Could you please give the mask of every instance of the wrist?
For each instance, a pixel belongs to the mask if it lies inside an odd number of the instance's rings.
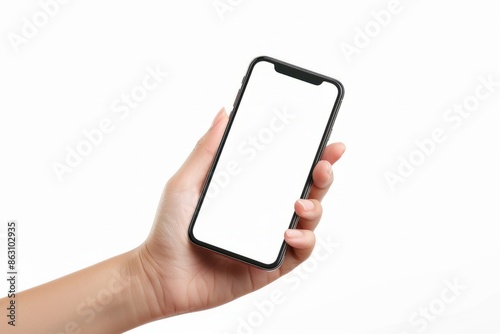
[[[127,257],[127,275],[124,281],[128,282],[127,287],[124,291],[126,295],[126,300],[130,303],[127,307],[129,313],[130,319],[133,319],[134,327],[140,326],[149,322],[164,318],[161,305],[157,297],[156,287],[151,283],[151,276],[155,274],[145,269],[144,260],[143,245],[125,254]]]
[[[127,290],[128,296],[132,304],[130,308],[131,314],[138,327],[139,326],[149,322],[165,318],[175,314],[175,309],[171,302],[165,299],[165,283],[151,255],[146,244],[143,244],[128,253],[128,269],[130,280],[130,284]]]

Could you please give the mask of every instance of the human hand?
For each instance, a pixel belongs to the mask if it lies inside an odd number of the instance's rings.
[[[315,244],[314,230],[319,223],[322,213],[322,207],[320,202],[333,182],[332,166],[343,154],[345,146],[340,143],[328,145],[313,172],[313,183],[308,200],[298,200],[295,204],[295,211],[300,218],[296,230],[286,230],[284,237],[288,247],[283,264],[277,270],[269,272],[195,246],[189,241],[187,230],[201,192],[202,187],[228,121],[228,117],[223,108],[217,115],[210,129],[199,141],[191,154],[179,170],[166,184],[160,201],[152,230],[148,238],[137,250],[138,270],[143,278],[141,294],[147,302],[152,320],[213,307],[223,304],[260,288],[288,273],[308,258],[312,252]]]

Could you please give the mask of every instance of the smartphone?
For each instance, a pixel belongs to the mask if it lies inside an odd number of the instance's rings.
[[[228,124],[208,174],[188,230],[189,239],[197,245],[266,270],[273,270],[279,267],[284,259],[286,248],[284,233],[287,229],[296,227],[299,218],[294,211],[294,202],[300,198],[307,198],[312,184],[312,170],[320,158],[327,142],[344,94],[343,86],[338,80],[262,55],[251,62],[235,100]]]

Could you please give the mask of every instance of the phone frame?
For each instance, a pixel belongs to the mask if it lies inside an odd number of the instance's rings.
[[[287,245],[284,240],[275,261],[269,264],[260,262],[233,252],[220,248],[215,245],[209,244],[197,239],[193,233],[194,226],[216,168],[230,130],[233,122],[237,114],[239,106],[250,78],[253,70],[256,64],[263,61],[273,64],[277,72],[315,85],[319,85],[325,81],[335,85],[338,91],[338,94],[325,129],[314,159],[309,172],[300,198],[305,199],[308,197],[312,183],[312,172],[317,163],[319,162],[328,141],[344,95],[344,87],[338,80],[282,61],[268,56],[261,56],[252,60],[242,81],[242,85],[236,96],[231,113],[230,112],[228,123],[202,188],[201,193],[191,220],[188,231],[188,236],[192,243],[215,252],[243,262],[265,270],[276,270],[282,263],[286,253]],[[295,228],[298,222],[299,218],[294,211],[289,227],[291,229]]]

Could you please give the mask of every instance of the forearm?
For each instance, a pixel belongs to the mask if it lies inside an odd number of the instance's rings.
[[[161,317],[159,310],[154,301],[147,300],[146,296],[151,296],[151,291],[146,291],[150,285],[144,284],[145,278],[140,262],[138,251],[133,250],[56,280],[20,293],[16,295],[16,318],[15,327],[7,323],[9,319],[5,316],[1,316],[0,333],[31,333],[52,334],[69,333],[73,334],[82,333],[120,333]],[[0,300],[0,308],[5,313],[10,299],[5,298]]]

